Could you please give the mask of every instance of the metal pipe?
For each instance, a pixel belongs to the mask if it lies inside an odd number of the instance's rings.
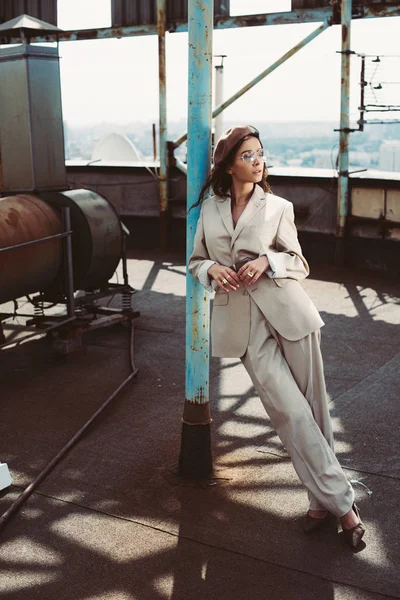
[[[359,106],[360,113],[360,117],[358,122],[360,131],[364,131],[365,115],[365,88],[367,84],[365,80],[365,64],[366,56],[362,54],[361,59],[361,64],[360,85],[361,89],[360,100],[360,108]]]
[[[211,157],[211,122],[212,42],[213,0],[190,0],[189,5],[191,9],[189,17],[189,96],[188,117],[189,129],[187,174],[188,172],[187,193],[187,260],[193,251],[195,233],[200,212],[200,207],[189,210],[197,200],[201,188],[207,176]],[[209,306],[208,297],[199,283],[192,276],[188,276],[186,294],[187,299],[186,310],[187,320],[186,343],[186,397],[189,402],[204,403],[209,401],[208,386],[208,364],[209,342],[208,338],[209,318]]]
[[[65,272],[67,311],[68,317],[73,317],[75,314],[74,287],[73,268],[72,242],[71,233],[67,235],[64,244]],[[63,207],[62,210],[63,222],[66,232],[71,231],[71,226],[70,207]]]
[[[156,125],[154,122],[152,125],[153,147],[153,159],[155,163],[157,159],[157,150],[156,131]]]
[[[157,23],[158,41],[159,63],[159,142],[160,164],[159,180],[160,190],[160,247],[164,249],[167,245],[168,209],[168,164],[167,141],[167,120],[166,73],[166,0],[157,0]]]
[[[188,145],[187,186],[187,260],[193,251],[195,233],[200,212],[199,206],[189,210],[197,200],[200,190],[206,179],[211,159],[211,125],[212,59],[213,15],[213,0],[189,0],[189,38],[188,43],[189,61],[188,94],[188,122],[189,126]],[[181,475],[203,477],[210,475],[212,470],[210,431],[209,388],[209,297],[197,281],[189,274],[186,279],[186,393],[183,417],[181,452],[179,459],[179,471]]]
[[[127,263],[127,235],[124,231],[122,239],[122,265],[123,277],[124,285],[127,286],[129,285],[129,281]]]
[[[345,229],[348,212],[349,188],[349,151],[350,97],[350,62],[351,58],[350,41],[350,36],[352,8],[352,0],[342,0],[341,7],[341,28],[342,34],[341,57],[341,100],[340,123],[339,152],[338,206],[337,215],[337,236],[342,239],[345,234]],[[342,251],[340,251],[337,262],[342,262]]]
[[[180,171],[186,175],[187,175],[187,164],[184,163],[178,159],[176,159],[175,164],[175,165]]]
[[[0,253],[10,251],[21,248],[44,242],[55,239],[66,238],[72,234],[72,230],[68,230],[63,233],[44,237],[39,239],[33,240],[10,246],[4,248],[0,248]]]
[[[215,66],[215,104],[217,107],[223,103],[223,81],[224,69],[223,60],[225,57],[225,55],[221,55],[221,64]],[[214,145],[217,141],[221,136],[223,132],[223,118],[220,113],[215,119],[214,124]]]
[[[138,370],[134,362],[134,324],[132,320],[131,325],[131,330],[129,350],[129,360],[131,369],[131,373],[92,416],[79,430],[70,440],[39,474],[35,479],[20,495],[17,499],[0,517],[0,531],[4,528],[10,519],[32,494],[35,490],[53,469],[64,457],[82,436],[90,426],[115,398],[137,374]]]
[[[286,53],[280,58],[242,88],[227,100],[220,105],[216,107],[212,114],[213,118],[217,117],[220,113],[253,87],[287,60],[295,54],[328,28],[330,24],[327,20],[319,27]],[[187,133],[186,133],[173,143],[175,148],[181,145],[187,138]]]

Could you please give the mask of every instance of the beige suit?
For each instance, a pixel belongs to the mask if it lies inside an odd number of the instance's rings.
[[[309,493],[310,509],[327,509],[338,516],[346,514],[350,509],[354,500],[354,493],[341,468],[333,451],[333,438],[324,380],[323,367],[319,344],[319,330],[323,323],[315,307],[298,281],[308,275],[309,269],[298,242],[292,204],[283,198],[266,193],[256,184],[252,197],[234,228],[231,213],[230,199],[225,200],[214,196],[203,202],[194,243],[194,249],[189,261],[188,269],[210,292],[213,288],[206,272],[214,261],[227,267],[247,257],[268,256],[269,270],[253,284],[228,293],[218,290],[214,298],[211,329],[212,353],[218,357],[240,357],[274,426],[291,457],[294,467]]]
[[[253,194],[234,230],[231,213],[230,200],[222,200],[214,196],[204,201],[196,233],[193,252],[189,262],[189,271],[196,277],[203,264],[212,261],[229,266],[246,257],[256,258],[264,253],[276,270],[272,279],[266,273],[255,284],[228,294],[219,290],[215,296],[211,329],[212,349],[213,356],[240,357],[246,351],[250,328],[250,297],[254,300],[268,321],[287,340],[298,340],[321,327],[323,323],[315,307],[298,281],[309,274],[308,264],[302,255],[294,223],[293,206],[287,200],[271,194],[265,194],[260,186],[256,185]]]

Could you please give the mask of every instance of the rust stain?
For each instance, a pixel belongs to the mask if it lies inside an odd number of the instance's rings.
[[[209,402],[208,397],[203,386],[200,386],[194,396],[194,398],[185,398],[185,402],[187,402],[190,404],[203,404],[203,405]]]
[[[8,212],[5,221],[8,225],[14,228],[16,228],[18,224],[19,218],[19,213],[15,208],[11,208]]]
[[[86,30],[78,31],[76,34],[76,39],[79,40],[84,40],[97,39],[98,37],[98,30],[94,29],[92,30]]]

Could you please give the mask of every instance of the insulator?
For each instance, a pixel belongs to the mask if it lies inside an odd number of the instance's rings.
[[[123,292],[122,297],[122,309],[125,311],[130,311],[131,309],[131,293],[129,292]]]

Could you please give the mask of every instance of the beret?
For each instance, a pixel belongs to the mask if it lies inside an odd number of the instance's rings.
[[[242,139],[249,135],[255,135],[259,138],[259,133],[257,129],[250,125],[240,125],[227,129],[218,140],[215,146],[213,158],[214,166],[216,167],[228,156],[231,151],[239,142]]]

